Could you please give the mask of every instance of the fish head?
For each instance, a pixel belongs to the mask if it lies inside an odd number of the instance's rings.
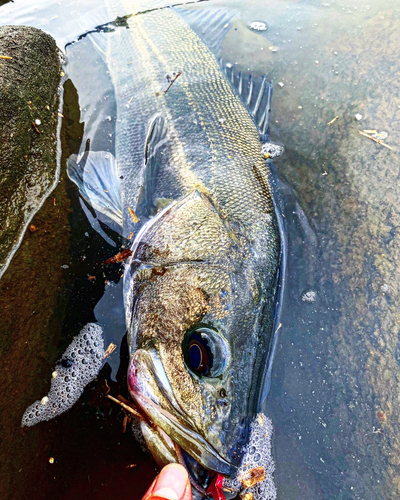
[[[178,460],[181,451],[199,483],[203,482],[205,471],[214,471],[227,476],[234,476],[249,434],[249,425],[257,411],[262,375],[262,364],[268,343],[264,332],[266,296],[260,284],[262,280],[250,255],[244,255],[240,246],[206,196],[196,192],[181,203],[165,211],[134,244],[133,253],[125,279],[129,283],[127,300],[129,341],[131,348],[131,359],[128,375],[128,385],[133,398],[146,416],[141,425],[148,445],[159,464]]]

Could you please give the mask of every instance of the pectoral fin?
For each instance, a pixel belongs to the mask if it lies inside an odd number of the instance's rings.
[[[114,157],[111,153],[102,151],[96,152],[86,150],[84,154],[79,157],[73,154],[68,160],[67,165],[67,172],[70,179],[77,185],[81,197],[94,209],[97,218],[117,232],[121,233],[122,225],[122,218],[120,180],[117,163]]]

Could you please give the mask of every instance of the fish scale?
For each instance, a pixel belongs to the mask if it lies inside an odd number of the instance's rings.
[[[271,196],[265,196],[253,171],[255,165],[261,173],[266,168],[260,150],[260,144],[258,132],[248,112],[226,79],[214,55],[197,35],[178,14],[171,9],[160,9],[128,19],[128,29],[118,29],[110,38],[107,52],[108,64],[116,92],[117,108],[116,152],[119,167],[124,177],[122,185],[126,204],[133,207],[137,206],[144,173],[143,155],[149,118],[159,112],[166,118],[168,130],[170,151],[167,158],[169,179],[183,195],[195,189],[209,194],[220,213],[241,237],[251,241],[257,239],[258,232],[269,233],[274,240],[274,222],[268,214],[273,212]],[[165,95],[164,92],[168,85],[165,75],[179,72],[183,72]],[[124,214],[125,221],[130,232],[131,226],[128,214]],[[163,186],[164,192],[171,188],[164,181]],[[262,258],[264,266],[267,255],[263,254]],[[195,119],[197,126],[192,126]]]

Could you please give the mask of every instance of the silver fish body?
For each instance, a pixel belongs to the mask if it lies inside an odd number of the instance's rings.
[[[276,186],[261,151],[260,134],[253,118],[226,76],[212,50],[188,24],[179,10],[160,8],[127,18],[124,26],[107,35],[107,45],[102,47],[115,91],[117,107],[115,162],[111,170],[120,183],[122,234],[126,237],[132,232],[131,256],[125,265],[124,297],[131,361],[128,374],[129,389],[135,401],[147,416],[141,424],[145,440],[159,465],[184,458],[201,489],[207,482],[203,469],[234,476],[248,438],[249,426],[260,405],[277,322],[278,285],[282,279],[282,240],[281,215],[277,213]],[[219,26],[228,26],[229,14],[218,12]]]

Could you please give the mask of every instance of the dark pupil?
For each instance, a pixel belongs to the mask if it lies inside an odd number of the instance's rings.
[[[195,339],[197,340],[191,340],[188,345],[187,360],[192,370],[204,374],[208,373],[209,366],[209,362],[207,348],[200,342],[202,341]]]

